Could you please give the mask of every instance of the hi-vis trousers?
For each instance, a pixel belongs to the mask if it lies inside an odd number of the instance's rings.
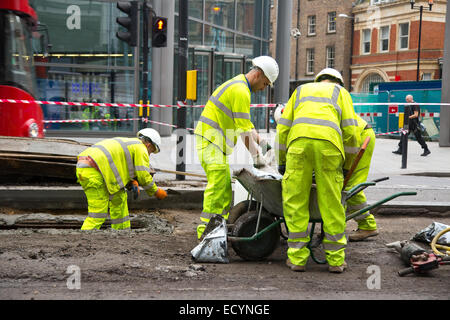
[[[365,140],[368,135],[371,139],[368,145],[355,170],[347,183],[346,190],[349,190],[356,185],[361,183],[366,182],[369,172],[371,160],[374,150],[376,137],[372,128],[369,128],[362,131],[361,141]],[[347,214],[350,214],[368,206],[366,197],[363,191],[362,191],[347,200]],[[376,230],[377,228],[376,222],[374,217],[369,211],[363,214],[354,218],[358,225],[358,228],[362,230]]]
[[[227,157],[217,146],[211,143],[207,143],[202,137],[196,135],[197,153],[198,157],[207,177],[207,185],[204,192],[203,209],[200,217],[201,223],[197,227],[197,235],[199,240],[212,216],[216,214],[221,215],[224,219],[228,219],[229,211],[232,200],[232,190],[230,170]]]
[[[307,247],[310,240],[308,229],[309,221],[309,198],[312,182],[312,175],[314,170],[317,190],[317,200],[323,223],[324,234],[323,247],[326,254],[326,260],[330,266],[341,266],[345,259],[345,249],[347,242],[344,232],[346,224],[344,208],[341,203],[341,192],[343,185],[343,175],[342,170],[343,158],[339,150],[330,141],[306,138],[298,138],[291,143],[287,151],[286,164],[286,171],[283,177],[282,184],[283,209],[285,219],[289,232],[287,256],[294,265],[305,265],[311,252]]]
[[[112,195],[109,194],[104,180],[101,174],[97,169],[89,167],[77,167],[76,173],[78,181],[82,187],[86,195],[88,204],[88,216],[85,220],[80,230],[85,230],[100,229],[100,228],[107,218],[111,219],[111,227],[117,230],[130,228],[130,219],[128,210],[126,190],[122,190]]]

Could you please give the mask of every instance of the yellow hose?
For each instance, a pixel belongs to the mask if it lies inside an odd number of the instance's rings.
[[[447,228],[438,233],[433,239],[431,243],[431,247],[434,253],[441,256],[448,255],[450,254],[450,247],[438,244],[436,244],[437,240],[445,233],[450,231],[450,227],[448,228]],[[437,250],[437,248],[446,250],[445,254],[444,254]]]

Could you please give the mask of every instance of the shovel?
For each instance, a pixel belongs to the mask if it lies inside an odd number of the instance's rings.
[[[200,243],[193,249],[191,250],[191,254],[194,261],[199,262],[226,263],[229,263],[228,255],[227,242],[227,231],[226,220],[222,216],[218,215],[214,215],[210,220],[204,232],[204,237]]]

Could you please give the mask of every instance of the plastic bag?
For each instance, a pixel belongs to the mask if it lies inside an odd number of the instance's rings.
[[[428,243],[431,243],[434,237],[440,232],[445,229],[450,227],[450,226],[438,222],[434,222],[427,227],[419,232],[415,235],[414,234],[413,240],[420,241]],[[450,232],[448,232],[444,234],[438,239],[436,243],[443,245],[450,245]]]
[[[194,261],[198,262],[225,263],[229,263],[228,255],[227,242],[227,231],[226,220],[218,215],[214,215],[211,219],[204,232],[206,234],[202,241],[193,249],[191,251],[191,255]],[[213,230],[209,232],[209,229],[213,229]]]

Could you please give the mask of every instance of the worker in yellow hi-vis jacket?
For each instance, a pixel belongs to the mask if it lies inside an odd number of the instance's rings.
[[[232,199],[232,191],[230,169],[227,158],[232,152],[239,136],[241,136],[252,156],[254,165],[258,167],[265,165],[264,159],[257,145],[263,149],[267,149],[268,143],[258,135],[250,119],[250,108],[251,92],[259,91],[272,84],[277,79],[279,71],[277,62],[269,56],[260,56],[252,60],[253,68],[246,74],[241,74],[225,82],[216,89],[209,99],[200,117],[195,130],[197,154],[207,177],[208,182],[204,193],[203,208],[200,218],[201,222],[197,228],[197,235],[200,240],[209,221],[213,215],[218,214],[227,220]]]
[[[286,264],[294,271],[304,271],[310,252],[307,246],[310,240],[308,231],[309,215],[309,198],[314,171],[317,193],[317,200],[323,223],[324,234],[323,245],[330,272],[342,273],[347,266],[345,260],[345,249],[347,242],[345,235],[345,210],[341,202],[341,194],[344,179],[342,169],[348,163],[352,163],[355,157],[345,155],[344,146],[360,147],[361,139],[356,130],[357,120],[350,94],[343,86],[342,75],[336,69],[326,68],[317,74],[314,83],[309,83],[299,86],[293,93],[288,102],[278,123],[275,144],[275,151],[277,155],[280,173],[283,174],[282,187],[283,209],[285,219],[289,232],[287,258]]]
[[[368,137],[370,137],[370,141],[363,155],[359,161],[356,167],[347,183],[345,190],[349,190],[360,183],[366,182],[369,172],[371,160],[374,151],[376,138],[375,133],[371,126],[363,119],[357,115],[357,119],[358,123],[357,130],[361,137],[361,141],[363,141]],[[369,211],[363,214],[354,218],[358,225],[358,229],[352,232],[349,236],[349,241],[360,241],[370,237],[378,235],[377,225],[374,217]],[[368,206],[366,197],[363,191],[361,191],[347,200],[347,213],[350,214]],[[344,149],[347,155],[352,154],[356,155],[360,149],[350,146],[344,145]],[[344,170],[349,170],[351,165],[348,163]]]
[[[127,193],[125,189],[130,183],[134,184],[135,192],[139,191],[137,183],[141,185],[149,196],[155,195],[158,199],[164,199],[167,195],[166,191],[157,187],[152,177],[149,165],[149,154],[159,152],[161,143],[160,134],[155,130],[148,127],[139,131],[136,138],[123,138],[119,137],[100,141],[79,154],[76,171],[77,179],[86,194],[88,205],[88,215],[82,226],[81,230],[99,229],[107,218],[111,219],[111,228],[116,229],[130,229],[130,221],[127,202]]]

